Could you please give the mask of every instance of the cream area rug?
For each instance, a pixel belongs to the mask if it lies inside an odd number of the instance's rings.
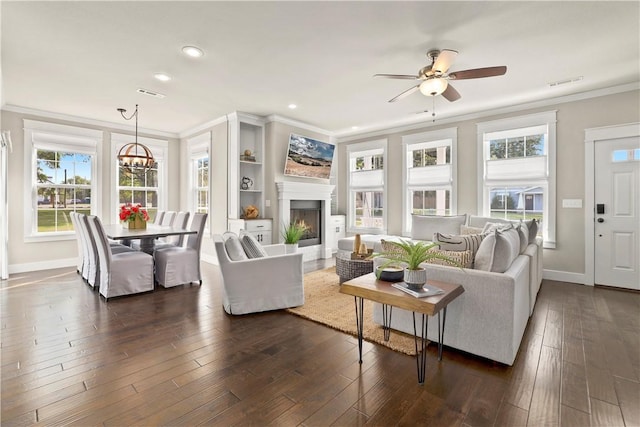
[[[322,324],[357,337],[355,306],[354,297],[340,293],[339,279],[335,271],[335,267],[309,273],[304,276],[304,282],[305,302],[303,306],[286,310],[291,313]],[[389,341],[384,340],[382,326],[373,322],[373,301],[364,300],[364,324],[363,337],[367,341],[383,345],[393,350],[410,355],[416,355],[415,342],[413,336],[392,330]]]

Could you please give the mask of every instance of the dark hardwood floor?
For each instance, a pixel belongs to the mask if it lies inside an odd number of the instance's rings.
[[[357,363],[357,340],[353,337],[281,311],[233,317],[222,310],[217,267],[203,263],[204,283],[111,300],[107,304],[69,268],[15,275],[0,283],[1,319],[2,426],[39,425],[117,426],[130,425],[272,425],[295,426],[359,425],[566,426],[640,426],[640,293],[545,281],[513,368],[445,348],[443,362],[437,362],[435,345],[429,347],[425,386],[417,385],[415,359],[380,346],[365,343],[363,365]],[[323,262],[306,264],[307,270],[325,267]]]

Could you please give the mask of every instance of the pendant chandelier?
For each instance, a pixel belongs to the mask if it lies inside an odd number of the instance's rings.
[[[138,143],[138,104],[136,104],[135,112],[128,117],[125,114],[127,109],[119,108],[117,110],[125,120],[130,120],[135,116],[135,142],[125,144],[118,152],[117,157],[119,164],[126,172],[131,173],[139,172],[144,173],[155,166],[155,161],[151,150],[143,144]]]

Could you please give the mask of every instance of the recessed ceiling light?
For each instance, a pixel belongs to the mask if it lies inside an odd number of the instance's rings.
[[[359,129],[359,126],[352,126],[351,128],[352,130],[356,130]]]
[[[202,57],[204,54],[203,50],[197,47],[193,46],[184,46],[182,49],[183,53],[187,55],[188,56],[196,58]]]
[[[297,105],[292,103],[293,104],[289,104],[288,107],[290,109],[296,109],[297,107]]]
[[[170,81],[172,79],[171,76],[168,75],[164,73],[158,73],[154,74],[154,76],[156,79],[164,82]]]

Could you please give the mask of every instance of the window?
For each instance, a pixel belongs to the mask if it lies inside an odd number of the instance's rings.
[[[545,248],[555,248],[555,182],[556,112],[548,112],[478,124],[478,136],[481,147],[479,159],[479,186],[479,206],[484,216],[514,220],[535,218],[540,222],[539,233],[543,236]]]
[[[166,178],[167,165],[165,160],[168,147],[167,141],[148,138],[138,137],[138,142],[147,146],[153,154],[156,166],[148,170],[130,173],[120,166],[116,158],[117,151],[124,145],[134,141],[134,136],[119,134],[111,134],[112,148],[113,169],[116,181],[112,198],[114,208],[112,214],[112,222],[118,222],[118,208],[125,203],[140,204],[148,211],[151,221],[153,221],[158,211],[166,209],[166,191],[167,187]]]
[[[209,163],[209,148],[211,141],[211,131],[188,140],[189,160],[189,175],[190,173],[189,183],[190,193],[188,199],[189,208],[192,212],[199,213],[209,213]],[[207,218],[208,225],[211,218]]]
[[[348,218],[349,230],[356,232],[372,232],[376,233],[383,232],[386,228],[386,176],[384,166],[386,162],[386,140],[380,140],[363,143],[353,144],[347,147],[349,172],[348,177]]]
[[[453,179],[455,175],[457,128],[446,129],[404,136],[402,139],[404,152],[403,165],[404,176],[403,231],[405,235],[409,235],[411,231],[411,215],[454,215],[456,211],[456,202],[455,183]]]
[[[25,206],[29,207],[25,213],[25,241],[34,241],[68,239],[74,238],[73,227],[69,213],[75,211],[88,214],[95,212],[99,196],[97,192],[97,145],[102,139],[102,132],[75,127],[28,120],[24,120],[25,134],[25,171],[32,179],[25,179]]]

